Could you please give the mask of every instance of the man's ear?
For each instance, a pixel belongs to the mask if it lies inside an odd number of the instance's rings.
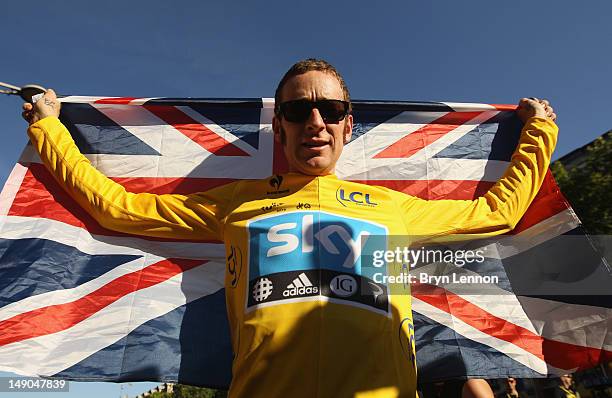
[[[345,128],[343,133],[344,137],[344,144],[345,144],[349,143],[352,135],[353,123],[353,115],[349,114],[346,119]]]
[[[281,129],[281,123],[279,119],[278,119],[276,115],[274,115],[272,121],[272,126],[274,134],[274,138],[277,143],[282,144]]]

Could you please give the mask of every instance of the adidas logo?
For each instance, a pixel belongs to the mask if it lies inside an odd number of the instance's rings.
[[[283,293],[283,297],[288,297],[299,296],[309,294],[318,294],[319,290],[318,286],[314,286],[308,278],[305,273],[302,273],[296,278],[288,285]]]

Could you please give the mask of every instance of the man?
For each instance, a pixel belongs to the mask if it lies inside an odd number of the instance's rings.
[[[503,398],[520,398],[520,395],[516,387],[517,387],[517,383],[516,379],[512,377],[508,377],[506,380],[506,392],[503,396]]]
[[[554,398],[580,398],[580,394],[576,390],[574,385],[573,378],[572,374],[565,374],[560,376],[558,385],[554,392]]]
[[[30,122],[29,135],[45,164],[68,192],[104,227],[123,232],[169,238],[223,239],[229,261],[225,280],[226,300],[234,353],[233,374],[230,396],[275,397],[416,396],[416,368],[409,289],[376,283],[365,275],[360,262],[361,238],[377,235],[432,235],[457,234],[482,237],[509,232],[518,221],[542,184],[556,140],[557,129],[553,122],[556,116],[547,102],[524,98],[519,104],[519,116],[526,122],[517,151],[504,177],[485,196],[473,201],[426,201],[380,187],[374,187],[338,180],[333,173],[344,144],[350,140],[353,122],[348,91],[339,73],[325,61],[308,59],[295,64],[282,79],[277,90],[273,126],[275,138],[283,147],[291,173],[257,181],[241,181],[193,195],[131,194],[95,170],[79,152],[64,126],[58,121],[59,103],[51,90],[34,106],[24,103],[24,117]]]

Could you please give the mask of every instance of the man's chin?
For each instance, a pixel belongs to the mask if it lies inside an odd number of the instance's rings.
[[[312,158],[295,165],[292,167],[293,171],[308,175],[319,176],[332,174],[334,172],[334,168],[328,159]]]

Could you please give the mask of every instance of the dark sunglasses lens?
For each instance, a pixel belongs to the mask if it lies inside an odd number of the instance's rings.
[[[282,114],[287,121],[299,123],[305,122],[309,118],[313,108],[317,108],[325,122],[330,123],[336,123],[340,121],[346,116],[348,109],[348,103],[340,100],[324,100],[313,102],[305,100],[299,100],[295,101],[289,101],[281,104],[280,109]]]
[[[343,119],[346,115],[347,111],[347,107],[345,102],[336,100],[323,100],[318,102],[317,107],[323,118],[326,122],[334,123],[338,122]]]
[[[281,110],[286,120],[292,122],[303,122],[307,120],[313,108],[313,103],[308,101],[289,101],[281,105]]]

